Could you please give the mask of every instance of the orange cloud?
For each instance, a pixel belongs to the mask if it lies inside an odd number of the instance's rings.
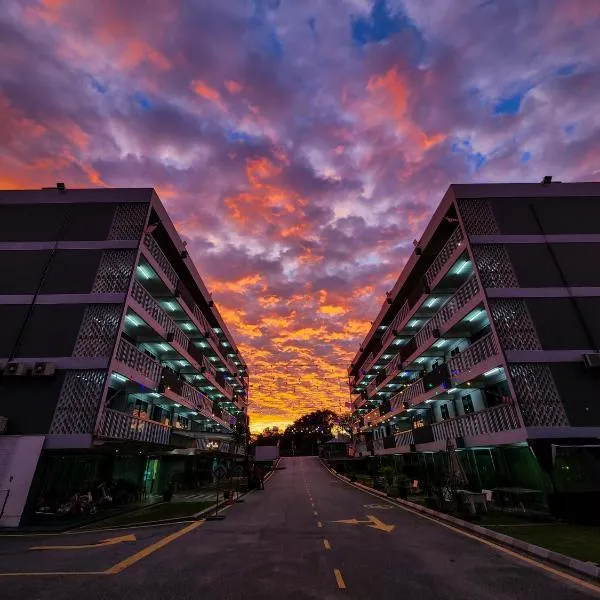
[[[211,87],[205,83],[199,80],[193,80],[191,86],[195,93],[202,98],[207,100],[215,104],[224,110],[226,110],[221,100],[221,94],[215,89]]]
[[[259,274],[246,276],[234,281],[212,281],[211,284],[214,292],[233,292],[242,294],[248,291],[251,287],[256,291],[265,292],[268,288],[263,277]]]
[[[236,94],[242,91],[243,87],[241,84],[235,81],[231,80],[225,82],[225,86],[228,91],[233,94]]]
[[[418,160],[421,154],[444,141],[446,136],[440,133],[429,136],[419,128],[417,124],[412,121],[409,112],[410,89],[408,83],[398,72],[398,68],[394,67],[383,74],[372,76],[366,85],[372,101],[360,107],[360,111],[363,115],[367,123],[380,125],[388,121],[394,122],[397,132],[413,147],[404,149],[410,154],[414,154]]]

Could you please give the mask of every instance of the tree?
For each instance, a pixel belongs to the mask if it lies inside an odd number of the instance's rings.
[[[281,446],[282,450],[296,454],[303,455],[308,455],[315,454],[317,450],[318,444],[330,440],[333,436],[332,432],[337,420],[337,415],[329,410],[319,410],[310,413],[299,418],[291,425],[286,428],[283,434]]]
[[[353,436],[353,431],[356,426],[356,420],[351,413],[347,413],[337,417],[336,425],[340,429],[346,434],[350,436]]]

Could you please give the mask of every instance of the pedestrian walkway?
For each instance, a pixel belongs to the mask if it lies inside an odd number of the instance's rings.
[[[178,493],[174,494],[172,501],[175,502],[192,502],[213,500],[216,496],[216,493],[213,489],[208,491],[194,491]],[[220,492],[221,497],[223,492]]]

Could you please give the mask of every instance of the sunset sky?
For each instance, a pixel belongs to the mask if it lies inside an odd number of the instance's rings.
[[[0,189],[47,186],[63,180],[70,187],[101,186],[156,187],[248,363],[251,373],[250,412],[254,431],[269,425],[283,426],[302,414],[321,407],[338,410],[348,399],[346,368],[428,219],[449,184],[473,181],[539,181],[546,174],[563,181],[600,179],[600,1],[589,0],[4,0],[0,17]]]

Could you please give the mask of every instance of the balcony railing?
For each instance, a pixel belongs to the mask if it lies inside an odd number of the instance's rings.
[[[152,296],[138,281],[134,281],[132,292],[132,298],[141,305],[167,333],[173,335],[173,339],[179,343],[182,347],[187,349],[189,340],[185,333],[181,330],[174,320],[170,318],[164,310]]]
[[[402,403],[407,402],[409,403],[416,397],[425,392],[423,377],[419,379],[396,394],[389,400],[393,410],[398,407]]]
[[[464,238],[460,227],[457,227],[426,272],[425,275],[425,280],[430,287],[433,287],[433,283],[435,279],[454,252],[461,244]]]
[[[448,368],[452,376],[456,376],[469,371],[476,365],[499,353],[497,342],[493,333],[489,333],[448,361]]]
[[[476,276],[472,275],[456,292],[451,298],[433,317],[419,332],[415,337],[416,341],[416,347],[419,348],[425,344],[431,337],[435,329],[439,329],[459,310],[480,292],[480,287]]]
[[[137,347],[123,339],[120,339],[116,355],[116,360],[120,361],[142,375],[157,383],[159,382],[162,371],[161,365],[156,361],[138,349]]]
[[[130,440],[157,444],[168,445],[171,431],[169,426],[156,422],[147,420],[125,413],[112,409],[106,409],[101,431],[102,436],[113,439]]]
[[[149,251],[151,255],[156,261],[169,281],[174,285],[177,285],[178,279],[177,273],[171,264],[160,248],[154,237],[150,235],[146,235],[144,238],[144,244]]]
[[[396,447],[398,448],[403,446],[407,446],[414,443],[413,434],[412,430],[409,430],[401,432],[395,434],[396,442]]]
[[[212,413],[212,401],[204,394],[186,382],[183,382],[181,392],[182,397],[189,401],[194,407],[200,410],[205,410]]]
[[[433,424],[432,427],[435,441],[442,441],[459,437],[471,437],[510,430],[519,429],[521,426],[517,411],[516,406],[512,404],[505,404],[472,413],[452,419]]]

